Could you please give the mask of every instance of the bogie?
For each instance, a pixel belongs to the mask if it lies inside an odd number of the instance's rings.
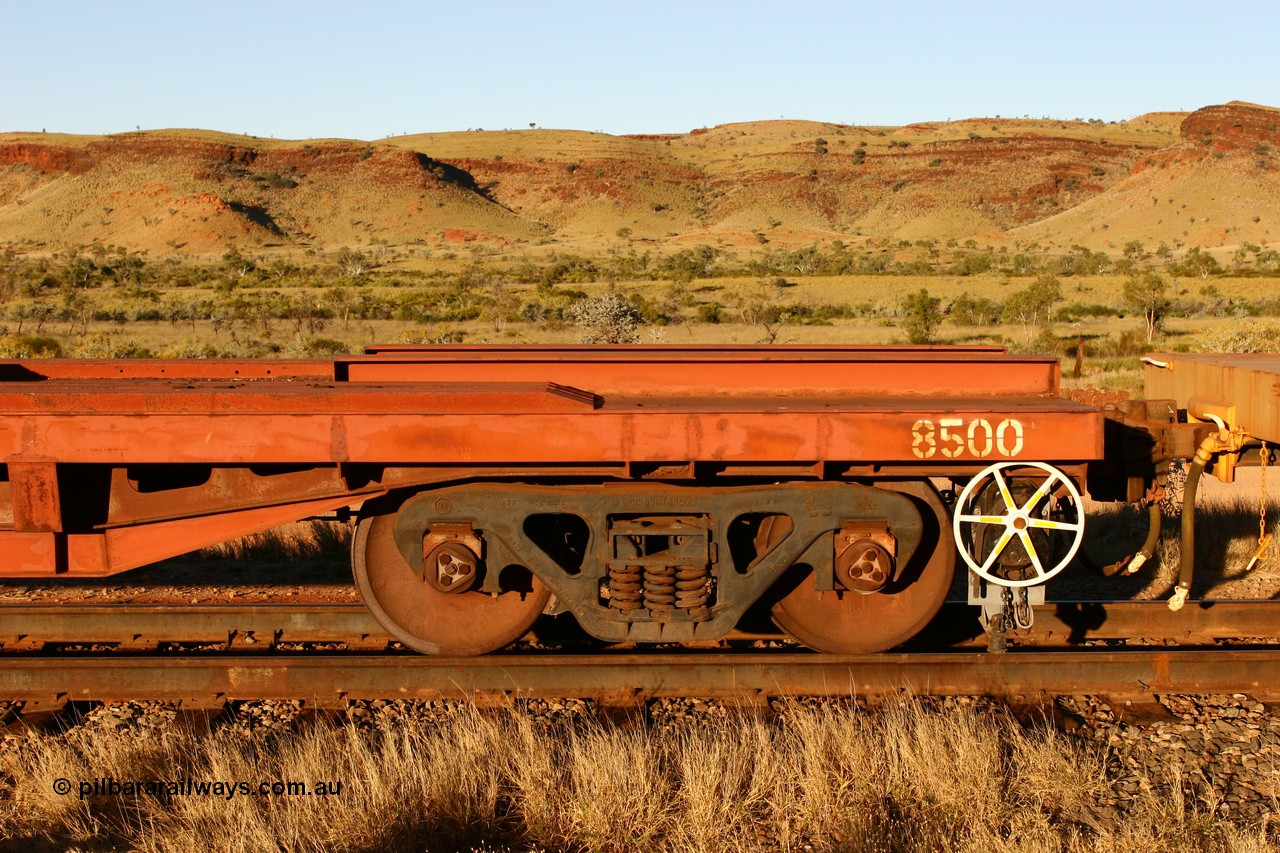
[[[763,598],[778,599],[774,615],[786,631],[815,648],[833,651],[878,651],[898,644],[920,629],[935,613],[950,582],[953,558],[939,499],[927,482],[909,481],[867,485],[847,483],[790,483],[721,487],[642,483],[558,485],[479,483],[423,491],[402,501],[383,500],[367,506],[354,549],[361,592],[384,626],[415,648],[443,653],[478,647],[454,640],[459,628],[425,622],[425,614],[476,625],[496,603],[521,595],[535,604],[545,589],[594,637],[609,642],[686,642],[718,639],[732,631],[748,608]],[[451,548],[448,566],[475,565],[466,590],[443,592],[438,576],[443,548]],[[511,631],[533,612],[529,603],[511,623]],[[496,631],[483,645],[494,646],[511,632]],[[825,628],[804,613],[821,613]],[[523,589],[511,586],[510,578],[524,578]]]

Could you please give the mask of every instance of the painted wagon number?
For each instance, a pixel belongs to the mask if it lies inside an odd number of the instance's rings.
[[[912,450],[916,457],[924,459],[931,458],[940,450],[944,457],[957,458],[967,454],[975,458],[984,458],[992,455],[993,451],[1004,457],[1015,457],[1022,451],[1024,444],[1024,430],[1020,421],[1013,419],[1003,419],[994,429],[988,420],[980,418],[968,421],[958,418],[941,418],[936,429],[933,420],[924,419],[916,421],[912,428],[913,438]]]

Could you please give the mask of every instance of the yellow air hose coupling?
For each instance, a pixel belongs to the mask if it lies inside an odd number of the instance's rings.
[[[1192,583],[1194,570],[1195,528],[1195,500],[1199,479],[1208,463],[1216,453],[1238,449],[1237,436],[1227,428],[1222,419],[1214,415],[1207,416],[1219,426],[1219,431],[1206,437],[1199,446],[1191,463],[1184,491],[1181,524],[1181,546],[1179,579],[1174,592],[1168,602],[1169,609],[1176,612],[1182,608],[1187,601]]]

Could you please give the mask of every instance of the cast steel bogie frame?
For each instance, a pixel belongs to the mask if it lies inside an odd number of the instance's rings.
[[[718,638],[730,633],[745,611],[789,568],[800,563],[814,569],[818,587],[835,595],[858,595],[838,587],[833,574],[834,532],[845,521],[878,521],[897,538],[898,556],[895,581],[909,584],[912,559],[926,529],[919,511],[908,496],[883,488],[842,483],[793,483],[779,486],[700,487],[648,483],[577,486],[573,488],[511,484],[473,484],[421,493],[400,506],[396,519],[396,542],[409,565],[421,564],[423,540],[435,524],[467,522],[482,533],[490,590],[495,593],[499,569],[513,564],[533,570],[590,634],[605,641],[686,642]],[[614,525],[634,519],[702,518],[709,540],[704,559],[716,592],[706,620],[668,616],[651,618],[644,612],[623,616],[601,599]],[[536,525],[550,523],[552,516],[579,519],[584,535],[573,560],[560,556],[537,539]],[[791,528],[782,540],[759,555],[749,548],[753,530],[740,522],[766,516],[787,517]]]

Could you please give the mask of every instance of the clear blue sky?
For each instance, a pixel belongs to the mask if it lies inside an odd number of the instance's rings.
[[[916,2],[698,2],[419,2],[300,2],[218,3],[67,0],[54,5],[0,0],[0,130],[100,133],[171,127],[192,127],[283,138],[342,137],[372,139],[408,132],[547,127],[626,133],[678,132],[725,122],[780,118],[878,124],[996,115],[1121,120],[1147,111],[1192,109],[1237,98],[1280,107],[1280,2],[1262,2],[1033,2],[920,0]]]

